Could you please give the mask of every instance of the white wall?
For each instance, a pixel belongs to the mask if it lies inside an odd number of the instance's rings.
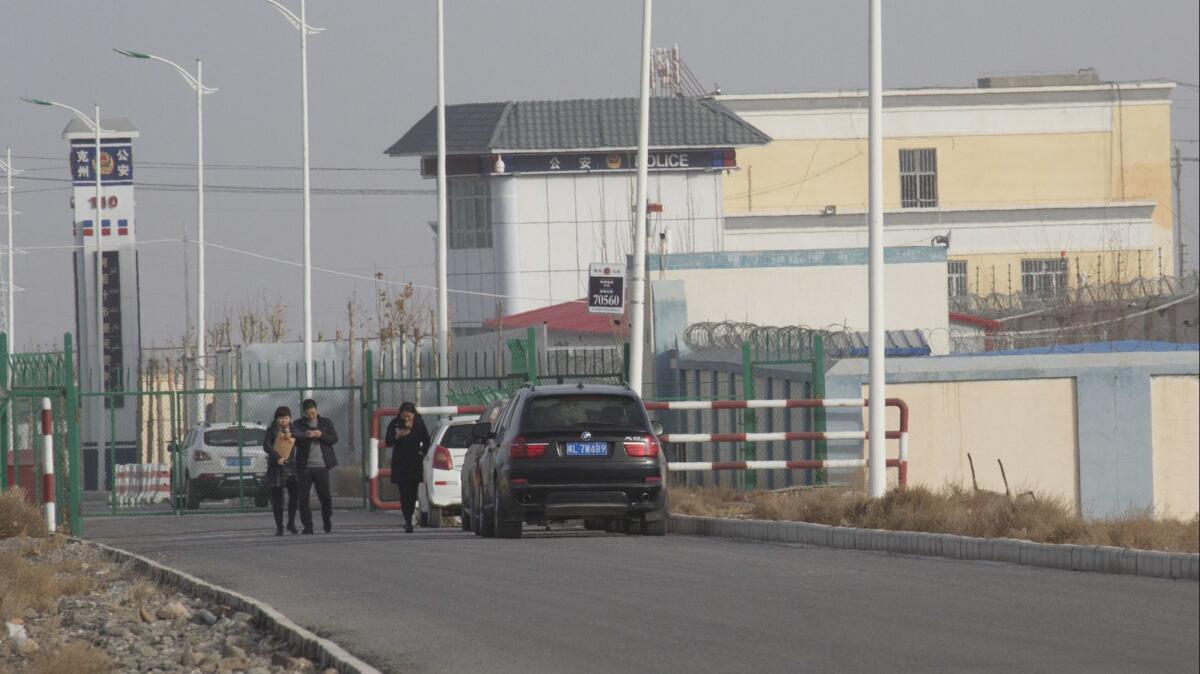
[[[624,262],[631,251],[635,175],[631,173],[598,173],[592,174],[537,175],[529,174],[491,179],[516,181],[516,226],[494,229],[494,246],[502,247],[501,235],[516,237],[515,261],[521,273],[502,308],[506,316],[586,296],[587,268],[591,262]],[[714,171],[652,172],[649,183],[649,201],[663,204],[663,212],[650,215],[648,229],[654,252],[658,252],[658,233],[666,232],[669,252],[702,252],[722,250],[722,173]],[[497,273],[503,272],[501,258],[494,249],[450,250],[448,268],[451,289],[497,293]],[[477,326],[484,320],[496,316],[497,298],[451,294],[453,326]]]
[[[765,325],[801,325],[814,328],[844,326],[853,331],[867,331],[868,324],[867,269],[866,265],[831,265],[827,266],[672,270],[664,272],[662,278],[683,280],[686,288],[688,321],[692,323],[708,321],[742,321]],[[925,331],[934,355],[948,353],[948,323],[946,266],[944,262],[888,264],[885,272],[886,328],[890,330],[917,329]]]

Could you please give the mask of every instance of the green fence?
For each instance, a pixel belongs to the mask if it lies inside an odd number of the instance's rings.
[[[43,399],[50,399],[52,413],[53,457],[56,480],[55,500],[62,528],[77,535],[83,531],[80,507],[82,491],[82,466],[77,411],[78,401],[73,362],[73,347],[71,334],[64,334],[62,352],[23,354],[10,354],[7,334],[0,333],[0,384],[3,388],[0,397],[0,491],[9,487],[22,487],[35,503],[41,503],[45,496],[42,492],[41,417]]]

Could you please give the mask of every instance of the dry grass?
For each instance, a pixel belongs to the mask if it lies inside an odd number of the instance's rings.
[[[71,569],[69,564],[59,563],[33,563],[25,559],[23,554],[0,553],[0,620],[22,617],[26,610],[31,608],[40,612],[49,612],[55,609],[60,597],[88,594],[95,589],[97,583],[89,576]],[[21,552],[29,552],[28,547]]]
[[[47,651],[33,657],[28,671],[34,674],[106,674],[118,670],[105,651],[81,641],[75,641],[54,652]]]
[[[159,588],[157,584],[148,578],[143,576],[139,576],[131,580],[130,584],[124,589],[123,594],[122,602],[128,605],[139,606],[145,604],[147,600],[157,596],[159,593]]]
[[[1020,497],[1012,499],[996,493],[968,491],[954,485],[934,491],[921,487],[892,491],[874,502],[859,491],[834,488],[765,493],[740,493],[727,489],[676,488],[670,493],[673,513],[708,516],[803,521],[829,525],[954,534],[978,537],[1007,537],[1049,543],[1068,543],[1185,552],[1200,552],[1200,517],[1187,521],[1154,519],[1151,512],[1134,512],[1122,517],[1100,520],[1085,520],[1059,499],[1044,497]]]
[[[22,536],[37,537],[46,537],[48,533],[44,520],[40,511],[25,501],[25,491],[17,486],[0,492],[0,539]]]

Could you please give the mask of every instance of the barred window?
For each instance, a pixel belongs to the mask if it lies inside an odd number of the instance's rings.
[[[490,206],[490,184],[486,178],[453,178],[448,181],[447,203],[448,209],[448,248],[455,249],[492,248],[492,232]]]
[[[948,261],[948,297],[955,297],[965,296],[968,294],[967,275],[967,265],[966,261]]]
[[[926,208],[938,206],[937,191],[937,172],[936,149],[901,149],[900,157],[901,204],[903,208]]]
[[[1043,296],[1054,296],[1062,294],[1067,288],[1068,259],[1064,258],[1051,258],[1047,259],[1026,259],[1021,261],[1022,281],[1022,293]]]

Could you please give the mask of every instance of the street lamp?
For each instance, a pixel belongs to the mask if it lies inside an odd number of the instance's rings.
[[[309,26],[306,21],[306,0],[300,0],[300,16],[296,15],[276,0],[265,0],[281,13],[300,33],[301,65],[301,106],[302,128],[303,218],[303,294],[304,316],[304,351],[306,396],[313,383],[312,322],[311,287],[310,204],[310,187],[307,77],[307,36],[325,30]]]
[[[205,346],[206,325],[205,320],[205,244],[204,219],[203,99],[203,95],[217,92],[216,88],[205,87],[202,83],[202,61],[197,58],[195,77],[170,60],[151,54],[122,49],[113,49],[118,53],[131,58],[157,61],[173,68],[196,93],[197,121],[197,236],[198,240],[197,267],[197,332],[195,349],[196,367],[196,414],[195,421],[199,423],[205,420],[204,397],[198,392],[208,387],[205,372],[206,351]]]
[[[6,207],[7,229],[7,287],[5,313],[6,324],[5,329],[9,339],[10,350],[15,351],[14,322],[15,293],[13,263],[14,259],[13,224],[12,185],[12,175],[23,172],[13,168],[10,148],[6,148],[6,160],[0,160],[0,167],[6,172]]]
[[[93,231],[96,242],[95,279],[96,291],[95,304],[96,364],[99,370],[97,394],[99,410],[96,415],[97,423],[97,442],[98,454],[105,467],[109,462],[104,461],[105,445],[103,430],[103,417],[105,385],[104,350],[104,317],[103,310],[104,280],[102,272],[103,260],[103,226],[101,217],[102,197],[101,174],[101,133],[112,133],[102,128],[99,103],[94,105],[94,121],[78,109],[65,104],[47,100],[22,97],[21,100],[35,105],[56,107],[68,110],[83,122],[85,126],[95,134],[94,162],[93,169],[95,180],[95,210]]]

